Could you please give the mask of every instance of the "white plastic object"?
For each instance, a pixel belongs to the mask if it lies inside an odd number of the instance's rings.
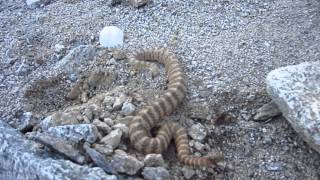
[[[122,30],[115,26],[105,26],[101,31],[99,36],[99,40],[100,44],[104,47],[111,48],[118,47],[123,45],[124,34]]]

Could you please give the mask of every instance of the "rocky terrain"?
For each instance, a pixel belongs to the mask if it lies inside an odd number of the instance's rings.
[[[284,66],[319,60],[320,54],[320,4],[318,0],[286,1],[244,1],[210,0],[197,2],[191,1],[152,1],[143,6],[135,5],[125,1],[88,0],[47,0],[34,2],[17,0],[0,1],[0,90],[1,142],[0,153],[5,154],[0,166],[4,170],[0,177],[15,177],[23,179],[20,172],[29,172],[29,179],[63,179],[79,177],[90,179],[126,179],[130,178],[161,179],[320,179],[320,155],[306,144],[286,119],[281,116],[257,122],[253,118],[259,108],[271,100],[266,90],[266,76],[272,70]],[[134,113],[160,94],[166,87],[166,77],[162,66],[155,64],[146,67],[130,65],[125,58],[137,48],[157,47],[166,47],[178,56],[188,79],[188,92],[187,97],[177,110],[165,120],[176,121],[187,128],[193,154],[205,155],[212,151],[221,151],[225,158],[224,165],[211,168],[194,168],[185,166],[178,162],[173,144],[162,156],[154,154],[146,156],[136,151],[128,141],[126,125]],[[99,46],[98,35],[101,29],[107,25],[117,26],[125,31],[125,44],[118,52]]]

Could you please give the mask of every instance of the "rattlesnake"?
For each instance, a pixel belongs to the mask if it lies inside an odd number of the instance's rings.
[[[204,157],[199,157],[191,156],[188,144],[187,130],[177,123],[169,122],[164,123],[160,128],[155,137],[152,137],[150,132],[152,128],[159,124],[161,119],[166,115],[171,114],[177,106],[185,97],[187,89],[187,83],[182,68],[174,54],[165,49],[153,48],[155,49],[141,49],[128,58],[130,63],[143,63],[147,61],[156,61],[164,65],[165,67],[168,79],[168,88],[161,96],[149,105],[140,110],[132,119],[129,124],[129,133],[130,141],[137,150],[146,154],[153,153],[161,153],[166,150],[172,138],[174,138],[177,150],[178,158],[184,164],[192,166],[210,166],[215,164],[222,159],[222,155],[216,155]]]

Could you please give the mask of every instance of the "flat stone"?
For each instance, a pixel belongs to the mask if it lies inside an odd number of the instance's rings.
[[[168,171],[168,170],[163,167],[145,167],[143,170],[142,174],[145,179],[148,180],[166,180],[171,179],[171,177]]]
[[[113,157],[112,164],[114,168],[117,172],[124,173],[130,175],[135,175],[144,165],[144,163],[138,160],[134,157],[127,155],[124,151],[118,150],[116,150],[116,152],[114,156]]]
[[[32,137],[32,139],[33,139],[48,147],[57,152],[67,157],[71,160],[75,162],[80,164],[84,164],[85,162],[85,158],[75,146],[75,144],[69,143],[70,142],[64,140],[45,133],[39,133]]]
[[[315,62],[308,62],[297,65],[288,66],[277,69],[270,72],[267,77],[267,90],[272,99],[277,105],[279,109],[295,130],[313,149],[320,153],[320,79],[320,61]]]
[[[47,132],[50,134],[55,136],[56,137],[63,138],[67,140],[72,141],[77,143],[81,141],[81,140],[85,140],[87,142],[92,143],[96,141],[98,137],[98,132],[97,127],[91,124],[78,124],[76,125],[68,125],[60,126],[50,127]]]
[[[65,73],[69,75],[69,79],[72,76],[76,76],[77,78],[80,73],[80,69],[89,64],[89,62],[93,60],[96,53],[96,50],[94,46],[90,45],[80,45],[71,50],[70,51],[67,55],[57,62],[53,68],[54,70],[59,72],[61,73]]]
[[[40,125],[41,129],[45,131],[51,127],[63,125],[66,125],[79,124],[79,120],[78,122],[77,117],[72,114],[69,113],[59,112],[54,113],[54,114],[47,117],[43,120],[41,121],[39,125]]]
[[[115,180],[118,178],[114,175],[109,175],[100,168],[99,167],[91,168],[85,165],[79,165],[68,160],[58,159],[52,159],[49,153],[42,150],[36,142],[29,140],[25,139],[21,133],[18,130],[14,129],[4,122],[5,121],[0,120],[0,166],[1,168],[0,179],[76,179],[80,177],[84,177],[95,180],[102,179]]]

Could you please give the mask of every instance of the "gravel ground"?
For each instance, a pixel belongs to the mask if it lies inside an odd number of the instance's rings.
[[[211,147],[216,146],[222,150],[228,164],[234,165],[234,170],[216,170],[212,173],[196,172],[200,178],[207,179],[214,177],[228,179],[320,179],[320,155],[309,148],[282,117],[263,123],[252,121],[252,116],[259,107],[270,100],[265,92],[265,78],[268,72],[278,67],[309,61],[320,60],[320,4],[318,0],[283,1],[265,0],[258,1],[240,0],[233,1],[221,0],[196,2],[187,0],[183,1],[154,1],[139,9],[134,8],[126,3],[111,7],[103,0],[69,0],[53,1],[41,8],[31,9],[21,0],[0,1],[0,94],[1,98],[0,107],[1,118],[10,123],[23,111],[25,106],[23,97],[24,87],[47,71],[70,50],[80,45],[87,44],[98,46],[98,33],[106,25],[116,25],[126,32],[125,48],[130,52],[138,48],[160,46],[169,48],[178,55],[189,79],[187,100],[177,112],[194,122],[200,122],[210,129],[210,137],[205,140]],[[116,61],[115,69],[119,75],[116,85],[132,86],[124,61]],[[53,107],[40,101],[42,108],[33,113],[43,116],[50,112],[69,106],[58,101]],[[159,88],[165,84],[164,79],[150,83],[145,81],[153,80],[145,76],[138,76],[143,87]],[[182,165],[170,160],[168,151],[164,156],[171,166],[169,170],[172,175],[181,175]],[[231,118],[220,123],[213,121],[221,111],[228,113]],[[54,52],[56,43],[66,46],[66,51],[59,54]]]

